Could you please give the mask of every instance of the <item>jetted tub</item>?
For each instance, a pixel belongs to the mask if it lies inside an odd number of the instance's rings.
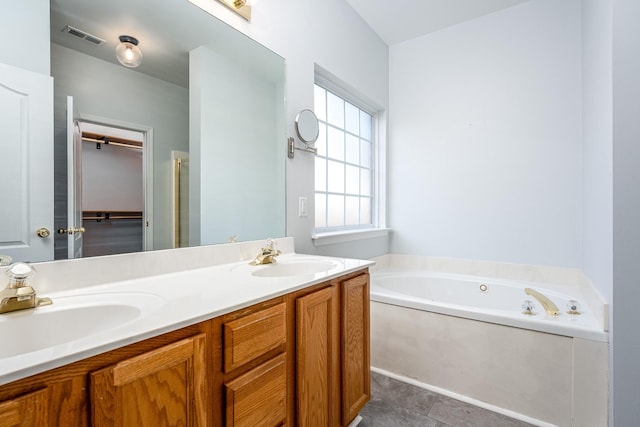
[[[573,337],[577,337],[599,341],[607,341],[607,336],[586,299],[577,288],[570,295],[547,289],[542,285],[533,283],[510,281],[473,276],[425,271],[396,272],[379,272],[372,275],[371,286],[371,299],[375,301],[443,314]],[[534,289],[553,301],[560,310],[560,316],[547,316],[542,305],[532,296],[525,294],[525,288]],[[532,314],[524,314],[522,306],[525,301],[532,301],[534,310]],[[570,300],[573,307],[577,302],[579,314],[567,314]]]
[[[606,310],[596,306],[587,281],[582,285],[520,281],[410,268],[405,265],[395,266],[384,260],[371,273],[371,362],[373,370],[507,415],[540,426],[561,426],[600,427],[607,424],[607,377],[608,365],[607,334],[602,317]],[[523,290],[529,287],[550,298],[560,309],[560,316],[548,316],[539,302]],[[567,314],[567,303],[571,300],[578,301],[580,315]],[[535,315],[522,314],[522,305],[525,300],[533,301]]]

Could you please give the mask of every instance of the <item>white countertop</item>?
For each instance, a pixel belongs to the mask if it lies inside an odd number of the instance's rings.
[[[44,293],[38,296],[52,298],[54,304],[35,309],[3,314],[0,318],[0,326],[12,326],[7,323],[22,316],[34,316],[34,310],[44,314],[48,310],[64,310],[63,305],[71,306],[68,301],[93,301],[85,311],[78,311],[77,328],[91,328],[84,316],[100,316],[101,330],[110,319],[109,311],[121,302],[134,308],[125,307],[129,317],[126,323],[87,334],[83,337],[60,343],[55,343],[56,329],[60,325],[48,325],[52,332],[42,331],[51,342],[39,349],[37,341],[37,334],[31,330],[18,331],[1,344],[10,348],[26,343],[28,350],[14,355],[0,352],[0,385],[155,336],[203,321],[346,274],[369,267],[373,261],[326,257],[288,253],[279,256],[276,265],[249,266],[246,260],[177,272],[109,283]],[[252,274],[256,271],[290,263],[311,263],[324,261],[332,263],[328,270],[315,273],[281,277],[259,277]],[[65,332],[73,333],[75,326],[69,331],[60,331],[60,336],[64,336]],[[114,307],[108,304],[112,299]]]

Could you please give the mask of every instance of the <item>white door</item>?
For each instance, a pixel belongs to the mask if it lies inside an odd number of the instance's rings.
[[[54,259],[53,218],[53,82],[52,77],[0,63],[0,255],[10,255],[14,260],[29,261],[45,261]]]
[[[68,241],[68,258],[82,258],[83,235],[84,231],[82,220],[82,138],[75,108],[72,96],[67,96],[67,103],[66,119],[67,129],[67,167],[68,191],[67,195],[68,199],[68,221],[67,225]]]

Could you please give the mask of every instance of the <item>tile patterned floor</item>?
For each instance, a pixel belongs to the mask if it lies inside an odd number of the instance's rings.
[[[371,389],[372,397],[370,401],[360,413],[363,419],[357,427],[535,427],[530,424],[429,391],[373,372],[371,376]]]

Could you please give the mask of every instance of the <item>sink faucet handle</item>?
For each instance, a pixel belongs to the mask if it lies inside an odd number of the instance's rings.
[[[6,255],[0,255],[0,266],[7,266],[11,264],[12,263],[12,259],[10,256]]]
[[[9,283],[6,288],[0,291],[0,314],[26,309],[30,309],[46,305],[52,304],[51,298],[40,298],[36,295],[36,291],[30,285],[26,283],[27,278],[35,273],[35,269],[31,266],[27,264],[18,262],[10,266],[5,272],[11,277]]]
[[[274,256],[280,255],[281,251],[276,248],[277,242],[274,238],[270,238],[268,239],[267,240],[267,245],[266,249],[267,253],[271,254]]]
[[[6,271],[10,278],[9,287],[12,288],[16,288],[26,286],[26,279],[31,276],[35,273],[35,268],[26,263],[18,262],[11,265]]]

